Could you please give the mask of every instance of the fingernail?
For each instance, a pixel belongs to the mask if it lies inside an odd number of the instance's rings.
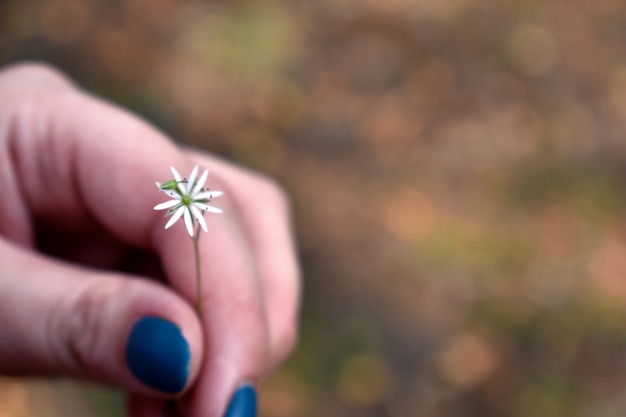
[[[256,417],[257,413],[257,402],[256,393],[254,387],[248,384],[244,384],[234,393],[224,417]]]
[[[126,348],[126,357],[129,368],[135,377],[147,386],[159,391],[172,394],[180,392],[186,385],[189,371],[190,359],[190,350],[189,345],[176,325],[169,321],[156,317],[144,317],[135,323],[130,333]]]

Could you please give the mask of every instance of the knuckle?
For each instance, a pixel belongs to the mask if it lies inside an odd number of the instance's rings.
[[[0,73],[4,80],[12,84],[16,83],[25,84],[38,87],[51,88],[73,88],[74,84],[68,76],[55,67],[45,62],[33,61],[14,64],[4,68]]]
[[[296,326],[290,326],[289,330],[285,331],[281,338],[280,343],[284,357],[289,356],[293,352],[297,345],[299,340],[299,333],[296,329]]]
[[[278,333],[275,338],[273,350],[278,361],[282,361],[289,357],[296,347],[298,343],[299,337],[298,327],[294,324],[289,323],[288,325],[284,325]]]
[[[230,318],[231,330],[236,328],[235,333],[240,335],[245,342],[244,347],[247,358],[253,367],[261,366],[267,362],[271,356],[272,350],[270,335],[270,327],[264,312],[259,300],[252,295],[240,294],[229,301],[222,314]]]
[[[90,374],[98,372],[97,353],[105,337],[102,317],[110,301],[116,292],[124,290],[118,286],[104,286],[87,283],[68,296],[66,300],[50,317],[51,322],[49,328],[51,333],[49,340],[53,341],[52,350],[64,369],[68,369],[79,374]]]
[[[263,200],[267,202],[268,206],[286,213],[290,212],[291,208],[291,202],[285,189],[275,180],[269,177],[260,178],[257,187],[258,193],[263,196]]]

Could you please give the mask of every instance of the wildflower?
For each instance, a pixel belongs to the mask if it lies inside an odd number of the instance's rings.
[[[198,180],[197,178],[198,170],[197,164],[193,169],[188,180],[184,180],[175,168],[171,166],[171,171],[175,179],[162,183],[156,182],[157,187],[172,199],[154,206],[154,210],[168,210],[166,214],[171,216],[164,229],[168,229],[182,217],[184,221],[188,234],[193,238],[195,221],[197,221],[201,228],[207,232],[207,227],[206,222],[203,216],[203,212],[222,213],[222,210],[208,204],[212,198],[218,197],[224,194],[220,191],[210,191],[204,188],[208,175],[208,170],[204,171]]]

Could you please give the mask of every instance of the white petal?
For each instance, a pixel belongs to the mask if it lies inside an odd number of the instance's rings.
[[[184,206],[182,206],[179,208],[174,212],[165,226],[165,229],[167,229],[177,222],[183,214],[186,211]]]
[[[162,190],[166,195],[170,196],[170,197],[180,201],[181,200],[181,196],[176,191],[168,190]]]
[[[190,207],[192,213],[204,231],[206,232],[208,231],[207,226],[202,214],[199,209],[192,205]]]
[[[162,183],[159,182],[155,182],[156,185],[160,190],[161,188]]]
[[[198,181],[191,194],[192,196],[199,192],[204,186],[205,183],[208,175],[208,170],[205,170]]]
[[[177,204],[181,204],[179,200],[170,200],[159,204],[154,207],[154,210],[161,210],[168,209],[177,205]]]
[[[170,168],[173,175],[176,181],[178,182],[182,181],[182,178],[176,169],[172,166]]]
[[[182,178],[176,169],[172,166],[170,167],[171,171],[174,176],[178,186],[178,188],[183,195],[186,194],[186,190]]]
[[[193,228],[193,221],[189,209],[185,208],[184,211],[184,220],[188,233],[192,238],[194,233]]]
[[[196,200],[208,199],[218,197],[224,194],[223,193],[222,191],[205,191],[194,196],[193,199]]]
[[[193,203],[195,207],[199,208],[201,210],[210,212],[215,213],[223,213],[223,210],[213,206],[201,203],[196,203]]]
[[[198,165],[195,165],[189,177],[188,181],[187,190],[186,189],[187,194],[190,194],[192,189],[194,186],[195,181],[197,177],[198,169]]]

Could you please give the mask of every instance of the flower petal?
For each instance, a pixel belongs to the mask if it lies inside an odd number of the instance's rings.
[[[164,190],[162,189],[163,192],[170,197],[176,199],[180,201],[181,200],[181,196],[179,193],[179,192],[171,190]]]
[[[193,220],[191,216],[190,211],[189,209],[185,207],[184,212],[184,220],[187,231],[191,238],[192,237],[194,233],[193,228]]]
[[[177,182],[183,181],[182,180],[182,178],[177,170],[172,166],[171,165],[170,169],[173,175]]]
[[[198,171],[198,165],[195,165],[189,177],[187,187],[187,191],[186,189],[187,194],[191,194],[191,191],[193,187],[194,189],[194,184],[196,180]]]
[[[168,209],[177,205],[178,204],[180,204],[180,200],[171,200],[164,202],[154,206],[154,210],[161,210]]]
[[[194,196],[194,200],[198,200],[214,198],[223,195],[223,191],[219,191],[215,190],[217,191],[206,191],[198,194]]]
[[[201,212],[198,208],[191,204],[190,208],[193,215],[200,225],[205,232],[209,231],[208,230],[207,227],[206,222]]]
[[[208,170],[205,170],[198,181],[191,194],[192,197],[196,194],[203,188],[207,178],[208,174]]]
[[[185,211],[186,211],[184,206],[181,206],[174,212],[165,226],[165,229],[168,229],[170,227],[179,220]]]
[[[205,204],[204,203],[194,202],[194,206],[206,212],[219,213],[223,213],[223,210],[213,206]]]
[[[186,190],[184,185],[183,180],[178,171],[172,166],[170,168],[172,173],[174,176],[178,184],[178,188],[182,194],[182,195],[186,194]]]

